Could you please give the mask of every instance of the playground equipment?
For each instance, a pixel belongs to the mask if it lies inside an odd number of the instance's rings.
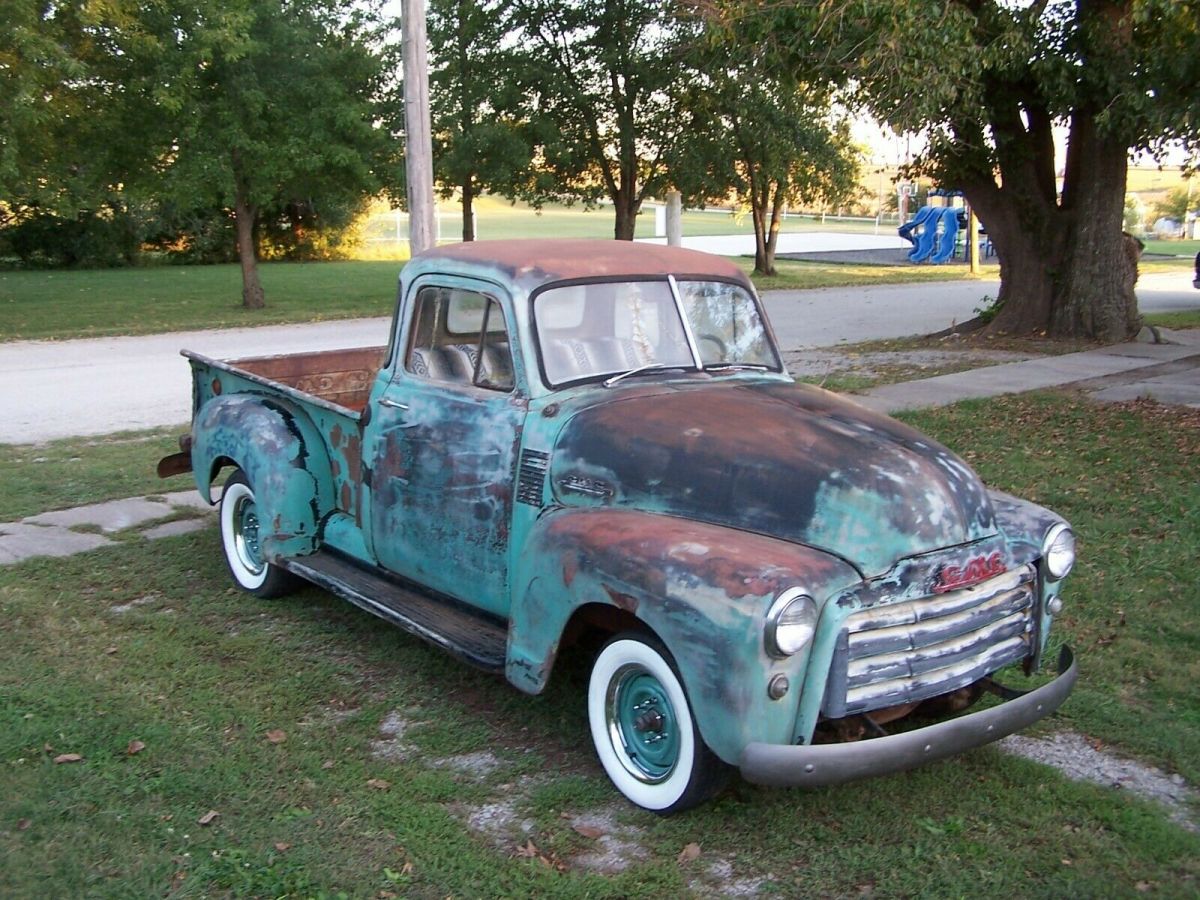
[[[933,264],[943,264],[955,255],[959,230],[965,225],[966,211],[960,207],[927,205],[918,210],[913,219],[898,228],[898,235],[914,245],[907,255],[910,262],[918,263],[927,261]],[[958,191],[945,191],[934,189],[928,196],[948,198],[961,197],[962,193]]]

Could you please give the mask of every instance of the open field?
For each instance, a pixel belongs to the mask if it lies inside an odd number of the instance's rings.
[[[1186,896],[1200,889],[1200,838],[1167,821],[1163,811],[1121,792],[1070,782],[1051,770],[989,748],[909,775],[817,792],[771,791],[738,783],[705,809],[667,820],[625,806],[608,786],[587,745],[583,705],[586,663],[568,659],[543,697],[528,698],[317,590],[279,601],[256,601],[229,588],[214,525],[197,534],[0,569],[0,612],[7,623],[0,663],[0,894],[7,896],[406,896],[677,896],[681,894],[1048,897],[1151,893]],[[1200,716],[1196,699],[1200,529],[1200,423],[1196,416],[1148,404],[1103,408],[1060,393],[976,403],[906,417],[964,453],[991,483],[1060,509],[1080,531],[1080,557],[1056,637],[1075,646],[1084,672],[1075,694],[1049,728],[1066,728],[1197,782],[1200,778]],[[157,437],[139,447],[126,436],[107,459],[79,447],[77,481],[103,483],[119,463],[146,474],[162,449]],[[25,503],[14,477],[0,478],[0,504]]]
[[[109,270],[0,272],[0,340],[53,339],[238,327],[392,314],[395,302],[400,263],[385,260],[312,263],[271,263],[260,265],[268,305],[260,311],[241,308],[241,275],[237,265],[197,266],[169,266]],[[912,281],[951,280],[965,277],[961,269],[923,266],[854,266],[781,260],[778,276],[758,280],[759,289],[820,287]],[[752,260],[737,260],[747,272],[752,268]]]
[[[510,237],[611,239],[614,235],[614,214],[611,205],[588,210],[579,205],[547,204],[537,211],[525,203],[511,203],[499,197],[485,196],[474,201],[477,239],[484,240]],[[686,209],[681,216],[684,236],[754,234],[749,213],[711,207],[705,210]],[[826,218],[810,215],[790,215],[784,219],[781,230],[786,233],[810,231],[831,231],[895,235],[896,222],[884,223],[876,227],[873,221]],[[407,221],[404,213],[378,211],[372,215],[364,231],[364,250],[369,254],[374,246],[398,245],[407,241]],[[457,240],[461,234],[461,208],[456,200],[439,200],[438,205],[438,232],[442,240]],[[655,237],[655,209],[647,203],[638,216],[635,238]]]

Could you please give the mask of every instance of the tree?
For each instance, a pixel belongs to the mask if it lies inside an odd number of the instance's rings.
[[[511,48],[511,75],[523,101],[519,111],[536,154],[525,181],[511,188],[511,193],[537,203],[551,199],[580,200],[590,207],[605,197],[614,205],[616,239],[632,240],[638,213],[645,197],[662,193],[670,184],[666,163],[672,147],[687,139],[680,104],[687,73],[681,63],[686,45],[672,6],[660,0],[516,0],[510,6],[511,28],[505,45]]]
[[[1200,0],[933,0],[901,4],[879,0],[809,0],[768,7],[733,0],[721,9],[729,27],[773,43],[802,73],[819,72],[831,80],[851,79],[859,103],[898,130],[928,133],[928,150],[909,173],[933,177],[944,187],[961,189],[987,229],[1001,263],[1000,310],[990,329],[1112,341],[1128,338],[1139,325],[1134,286],[1137,265],[1124,251],[1121,230],[1128,154],[1131,149],[1156,151],[1177,137],[1195,153],[1200,136]],[[1053,131],[1057,124],[1069,130],[1060,191],[1057,187]]]
[[[147,4],[124,1],[4,4],[0,16],[13,30],[12,44],[0,51],[0,86],[5,98],[0,149],[0,192],[8,207],[37,229],[93,238],[99,229],[133,253],[144,236],[170,240],[161,232],[173,222],[200,221],[206,233],[220,234],[214,222],[233,220],[243,273],[243,303],[250,308],[264,304],[256,266],[259,229],[272,233],[274,245],[306,243],[314,230],[344,222],[387,174],[391,141],[378,124],[374,98],[383,77],[381,57],[369,44],[368,25],[348,0],[170,0]],[[88,261],[62,252],[57,262]]]
[[[1200,204],[1200,191],[1195,191],[1190,184],[1188,186],[1172,188],[1165,197],[1155,203],[1155,211],[1158,216],[1174,219],[1181,224],[1185,222],[1188,212],[1196,209]]]
[[[172,147],[163,160],[163,179],[171,198],[225,207],[235,220],[237,248],[243,276],[243,305],[252,309],[264,305],[264,293],[258,276],[256,231],[267,214],[339,208],[380,188],[377,172],[385,160],[387,136],[377,127],[374,97],[381,79],[380,56],[369,47],[364,27],[344,0],[197,0],[175,7],[171,30],[161,35],[158,74],[161,83],[160,106],[171,113]]]
[[[428,10],[428,32],[431,54],[430,93],[435,175],[442,197],[448,199],[457,191],[461,199],[463,241],[475,240],[473,200],[486,188],[512,193],[515,176],[529,167],[531,151],[518,125],[504,113],[518,104],[515,98],[503,96],[505,91],[512,91],[512,80],[500,75],[509,58],[500,50],[506,34],[502,6],[497,0],[431,0]]]
[[[0,95],[0,222],[18,255],[51,264],[108,264],[136,253],[147,198],[139,194],[140,172],[151,171],[155,157],[154,143],[145,139],[158,122],[135,85],[144,82],[144,60],[122,36],[129,34],[130,13],[122,4],[0,2]]]
[[[846,122],[834,122],[828,93],[780,75],[780,68],[761,52],[734,44],[707,44],[694,61],[694,77],[685,102],[693,139],[674,153],[671,169],[676,181],[693,202],[726,199],[731,193],[750,210],[755,232],[755,271],[774,276],[778,235],[786,208],[820,200],[836,204],[850,198],[857,188],[860,152],[852,144]]]

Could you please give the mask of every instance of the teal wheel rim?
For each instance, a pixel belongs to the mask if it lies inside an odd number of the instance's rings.
[[[259,521],[256,504],[251,496],[239,498],[233,519],[237,552],[244,566],[256,575],[263,570],[265,563],[263,559],[259,542]]]
[[[626,665],[614,674],[609,687],[608,718],[609,733],[622,764],[638,780],[648,783],[658,783],[668,778],[678,764],[681,746],[678,716],[665,688],[656,677],[641,665]]]

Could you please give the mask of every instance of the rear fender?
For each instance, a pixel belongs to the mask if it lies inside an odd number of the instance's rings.
[[[860,580],[857,571],[839,559],[802,546],[722,527],[638,511],[593,508],[552,510],[537,520],[521,553],[513,581],[514,596],[509,633],[507,677],[519,689],[538,694],[547,682],[565,626],[582,606],[610,606],[632,615],[663,642],[676,661],[700,731],[710,748],[725,761],[735,764],[746,744],[755,741],[790,743],[809,650],[780,660],[768,654],[764,644],[765,615],[774,599],[787,588],[801,587],[819,601]],[[786,677],[791,687],[784,699],[772,700],[767,695],[767,684],[778,674]]]
[[[304,411],[287,402],[246,394],[238,394],[211,398],[198,411],[193,421],[192,468],[199,492],[213,504],[212,484],[221,468],[230,464],[243,470],[254,489],[263,530],[260,539],[264,554],[272,560],[311,553],[317,548],[319,523],[334,508],[328,454],[317,429]]]

